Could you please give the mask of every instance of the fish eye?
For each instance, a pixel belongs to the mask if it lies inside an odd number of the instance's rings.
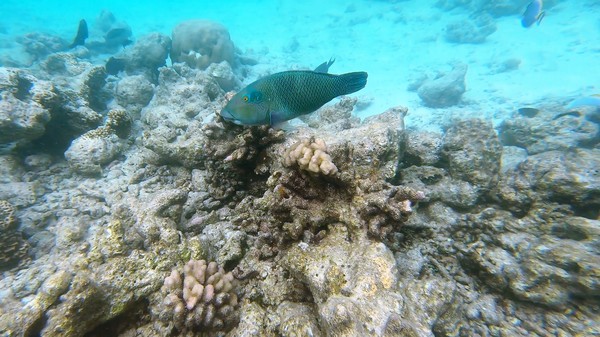
[[[244,102],[248,102],[249,99],[248,96],[243,96],[243,100]]]

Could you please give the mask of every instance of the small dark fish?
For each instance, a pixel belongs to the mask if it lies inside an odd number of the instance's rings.
[[[531,26],[536,22],[537,22],[538,27],[545,15],[545,13],[543,10],[543,4],[542,0],[534,0],[530,2],[525,11],[522,18],[521,23],[523,27],[527,28]]]
[[[336,59],[332,58],[328,61],[324,62],[321,64],[314,70],[315,72],[328,73],[328,71],[330,67],[335,61],[335,60]]]
[[[235,95],[221,111],[220,116],[226,121],[240,125],[274,125],[315,111],[336,97],[353,93],[365,87],[368,75],[366,72],[355,72],[339,75],[334,75],[320,72],[308,71],[286,71],[267,76],[250,84]]]
[[[80,45],[84,45],[85,41],[88,37],[88,29],[87,22],[83,19],[81,20],[80,20],[76,36],[73,41],[73,42],[69,47],[70,49]]]
[[[525,108],[521,108],[517,109],[518,113],[523,116],[530,118],[535,117],[540,111],[540,110],[535,108],[523,107]]]
[[[552,119],[554,120],[558,119],[562,117],[569,116],[580,117],[583,115],[578,111],[569,111],[567,112],[558,114]]]
[[[110,45],[117,46],[117,45],[126,46],[132,43],[133,41],[129,39],[132,34],[131,28],[127,25],[123,23],[120,26],[112,28],[104,35],[105,43]]]
[[[126,61],[127,60],[118,58],[112,57],[110,57],[107,62],[105,66],[106,72],[111,75],[117,75],[119,72],[124,70],[126,66]]]

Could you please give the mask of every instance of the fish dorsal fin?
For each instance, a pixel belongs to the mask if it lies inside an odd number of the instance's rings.
[[[332,58],[328,61],[324,62],[317,67],[314,71],[317,72],[324,73],[328,73],[328,70],[331,65],[335,62],[335,58]]]

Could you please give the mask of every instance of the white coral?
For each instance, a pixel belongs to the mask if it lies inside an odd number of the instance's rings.
[[[164,280],[164,290],[167,294],[162,303],[170,310],[176,327],[181,330],[185,328],[192,329],[199,327],[218,330],[224,328],[233,318],[232,313],[237,304],[237,297],[232,290],[234,285],[234,278],[231,272],[226,272],[214,262],[207,263],[203,260],[191,260],[183,267],[183,274],[174,269]]]
[[[284,159],[284,165],[290,167],[297,164],[301,169],[314,173],[321,173],[325,175],[332,175],[337,174],[338,170],[327,151],[326,143],[321,139],[312,139],[298,142],[291,146],[286,153]]]

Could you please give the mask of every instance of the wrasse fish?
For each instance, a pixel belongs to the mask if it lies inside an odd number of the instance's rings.
[[[339,75],[328,74],[322,71],[327,69],[332,61],[320,66],[314,71],[286,71],[270,75],[253,82],[236,94],[220,112],[220,116],[226,121],[240,125],[274,125],[315,111],[328,102],[339,96],[353,93],[365,87],[368,74],[364,72],[355,72]]]

